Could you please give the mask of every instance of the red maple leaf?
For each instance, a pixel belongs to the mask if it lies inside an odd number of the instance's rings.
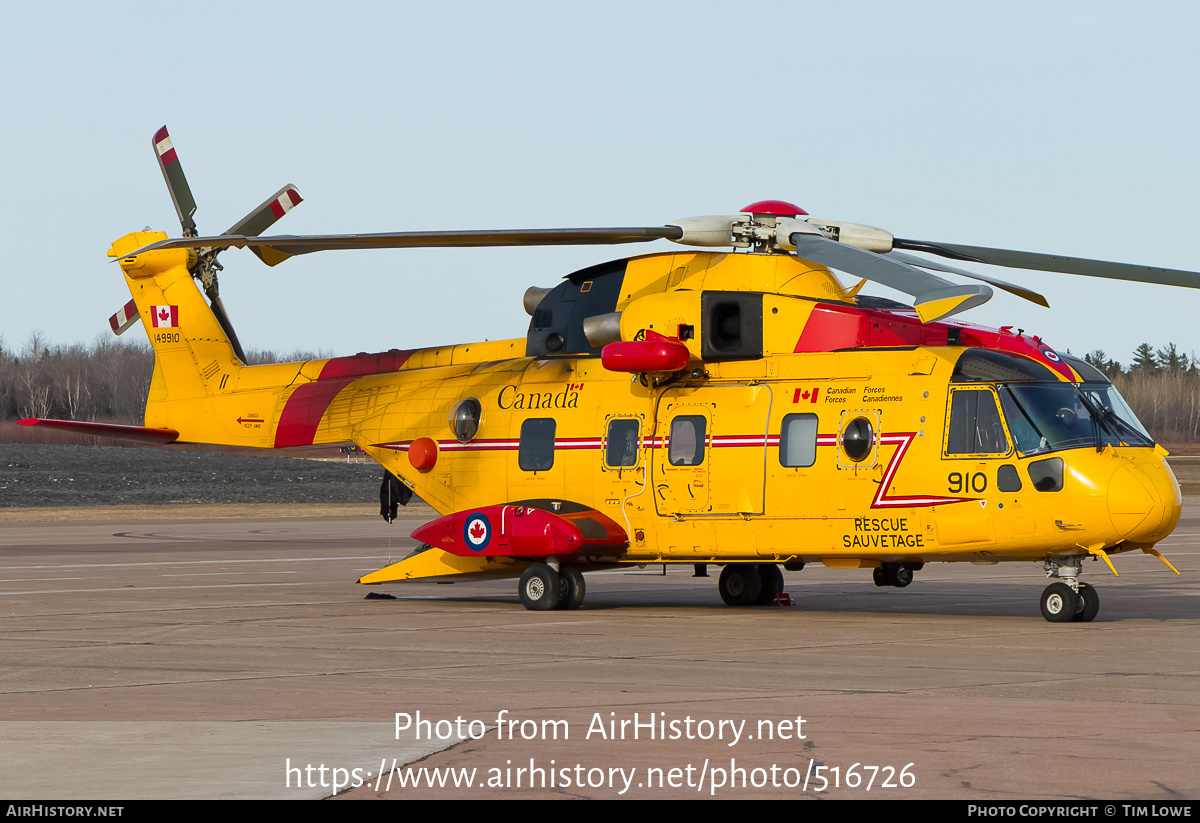
[[[168,320],[170,316],[169,311],[165,308],[160,308],[159,315],[160,320]]]
[[[482,539],[486,531],[480,521],[476,521],[469,530],[471,537],[478,541]]]

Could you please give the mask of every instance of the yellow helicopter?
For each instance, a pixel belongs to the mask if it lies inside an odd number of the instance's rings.
[[[353,443],[386,468],[380,503],[388,521],[415,493],[441,516],[412,533],[424,545],[415,554],[359,579],[364,584],[473,575],[516,576],[521,603],[532,610],[577,609],[585,599],[584,571],[647,563],[719,564],[719,594],[730,605],[770,604],[783,590],[782,572],[813,564],[871,571],[876,585],[905,587],[926,562],[1040,561],[1051,581],[1040,598],[1041,613],[1049,622],[1091,622],[1100,608],[1095,588],[1078,580],[1084,562],[1136,550],[1164,558],[1152,547],[1172,532],[1181,514],[1180,488],[1157,446],[1103,373],[1022,331],[980,327],[949,318],[990,298],[993,286],[1047,306],[1035,291],[907,252],[977,263],[1197,287],[1197,273],[988,248],[898,239],[878,228],[815,217],[784,201],[757,201],[736,214],[683,219],[657,227],[474,231],[265,237],[261,234],[302,199],[289,185],[219,237],[199,237],[194,220],[195,204],[166,127],[154,135],[155,151],[184,229],[181,239],[146,230],[123,236],[111,246],[134,299],[109,321],[118,334],[141,319],[156,357],[143,428],[67,421],[21,421],[166,444],[192,442],[271,448]],[[219,298],[216,255],[227,247],[247,247],[270,266],[298,254],[337,249],[639,243],[663,239],[691,247],[616,260],[571,273],[552,288],[529,288],[523,299],[532,321],[522,338],[249,367]],[[912,296],[911,306],[858,293],[869,280]],[[958,286],[926,269],[969,277],[977,283]],[[830,268],[862,280],[846,289]]]

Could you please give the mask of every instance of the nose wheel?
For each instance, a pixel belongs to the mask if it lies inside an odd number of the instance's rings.
[[[892,586],[900,588],[906,587],[911,584],[914,578],[914,569],[910,566],[897,563],[884,563],[873,570],[873,580],[876,587]]]
[[[1059,558],[1048,558],[1045,562],[1046,576],[1059,578],[1057,582],[1051,583],[1042,593],[1040,600],[1040,611],[1047,621],[1056,623],[1075,622],[1091,622],[1097,616],[1099,608],[1099,597],[1095,588],[1078,580],[1082,558],[1077,556]]]

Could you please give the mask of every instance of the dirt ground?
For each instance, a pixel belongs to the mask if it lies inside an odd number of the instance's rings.
[[[71,517],[71,510],[82,507],[275,506],[302,504],[305,509],[320,506],[378,506],[378,490],[383,471],[374,461],[347,463],[344,459],[318,460],[268,454],[254,456],[164,449],[0,443],[0,512],[13,509],[49,509]],[[22,519],[39,520],[47,517],[29,514]],[[265,511],[255,511],[255,515],[270,515]]]

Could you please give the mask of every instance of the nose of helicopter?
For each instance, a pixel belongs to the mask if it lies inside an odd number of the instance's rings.
[[[1121,467],[1111,477],[1108,493],[1108,508],[1113,525],[1125,541],[1141,544],[1151,544],[1163,539],[1174,529],[1180,517],[1182,500],[1177,480],[1168,465],[1160,458],[1154,462],[1131,463]]]

